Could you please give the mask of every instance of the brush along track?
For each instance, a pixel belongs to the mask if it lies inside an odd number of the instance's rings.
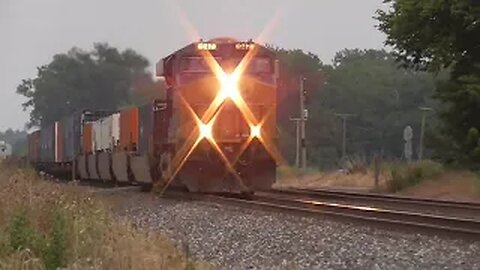
[[[334,190],[319,189],[315,190],[301,189],[279,189],[266,193],[260,193],[264,196],[271,196],[282,195],[294,197],[305,198],[312,200],[319,200],[325,202],[354,205],[359,206],[404,211],[436,215],[465,218],[470,219],[480,220],[480,203],[430,199],[404,196],[380,194]]]

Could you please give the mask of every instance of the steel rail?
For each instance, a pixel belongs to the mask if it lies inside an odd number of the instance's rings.
[[[278,189],[259,194],[284,195],[315,199],[315,200],[330,201],[355,204],[357,205],[386,208],[394,210],[405,210],[418,212],[422,212],[472,218],[480,220],[480,203],[460,201],[441,200],[403,196],[370,193],[320,189],[313,190],[303,189]]]
[[[358,221],[370,224],[385,225],[389,228],[395,227],[402,230],[408,229],[423,230],[430,232],[453,234],[477,240],[480,239],[480,221],[471,219],[436,215],[403,211],[390,210],[353,205],[332,203],[306,199],[294,199],[283,196],[264,196],[256,195],[249,199],[238,198],[226,196],[212,195],[195,195],[189,197],[196,199],[233,204],[243,207],[250,207],[262,210],[271,210],[285,212],[289,214],[299,214],[318,217],[333,217],[345,219],[352,221]]]

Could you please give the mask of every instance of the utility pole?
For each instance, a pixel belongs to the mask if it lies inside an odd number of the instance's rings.
[[[304,89],[304,85],[305,77],[301,76],[300,78],[299,93],[299,118],[290,118],[291,121],[295,121],[296,127],[296,167],[305,170],[307,166],[307,160],[306,137],[306,123],[308,116],[308,111],[305,107],[306,90]]]
[[[307,157],[306,141],[305,136],[306,138],[305,123],[308,116],[308,112],[305,108],[305,101],[306,91],[304,88],[304,83],[305,79],[302,75],[300,78],[299,93],[299,118],[290,118],[291,121],[295,121],[296,127],[296,167],[302,169],[306,169]]]
[[[346,155],[346,141],[347,125],[347,121],[348,117],[352,117],[356,115],[353,114],[341,113],[336,113],[335,115],[341,118],[342,118],[343,125],[342,132],[343,133],[342,138],[342,159],[344,159]]]
[[[420,141],[419,146],[419,150],[418,159],[421,160],[423,159],[424,141],[425,124],[426,120],[426,116],[427,112],[432,111],[433,109],[429,107],[419,107],[419,108],[422,112],[421,128]]]
[[[300,168],[300,128],[299,121],[300,123],[300,118],[290,118],[290,121],[294,121],[296,126],[296,147],[295,164],[296,168]]]
[[[300,112],[299,117],[300,115],[300,138],[301,152],[300,150],[301,156],[301,169],[305,170],[306,168],[307,159],[306,138],[305,123],[307,119],[307,112],[305,108],[305,100],[306,90],[304,89],[304,85],[305,77],[301,76],[300,79]]]

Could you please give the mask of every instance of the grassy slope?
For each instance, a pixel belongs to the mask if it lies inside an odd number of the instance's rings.
[[[157,232],[148,232],[133,228],[126,222],[114,220],[105,204],[101,201],[91,198],[85,190],[70,186],[39,180],[33,171],[8,169],[0,165],[0,269],[55,269],[59,267],[70,269],[197,269],[207,269],[208,265],[193,262],[176,250],[170,241]]]
[[[374,174],[373,170],[367,166],[362,170],[358,170],[348,174],[339,171],[329,172],[308,171],[304,176],[299,176],[299,172],[291,168],[285,167],[280,168],[279,173],[280,177],[275,186],[280,187],[323,188],[327,187],[344,188],[355,190],[374,191],[405,194],[414,196],[438,198],[451,199],[480,200],[480,177],[472,172],[457,170],[446,168],[437,163],[428,160],[420,162],[414,162],[410,164],[400,163],[390,163],[382,165],[379,176],[379,186],[375,188]]]

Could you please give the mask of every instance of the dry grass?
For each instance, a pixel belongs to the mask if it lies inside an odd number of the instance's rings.
[[[409,164],[403,163],[386,163],[382,164],[379,175],[379,184],[377,188],[375,185],[375,175],[371,166],[364,169],[358,169],[351,172],[339,171],[321,172],[311,170],[301,175],[298,170],[288,167],[282,167],[279,171],[280,178],[274,186],[278,188],[335,188],[355,190],[384,192],[391,193],[397,193],[414,196],[444,199],[465,200],[480,200],[480,176],[468,171],[463,171],[447,169],[441,165],[432,161],[426,160],[419,162],[414,162]]]
[[[70,186],[40,180],[32,170],[10,169],[0,165],[0,269],[55,269],[59,268],[78,269],[209,269],[208,265],[192,261],[176,250],[172,243],[159,233],[140,230],[131,226],[126,222],[117,221],[112,218],[107,206],[100,200],[91,198],[85,190]]]
[[[390,172],[390,178],[386,186],[385,191],[390,192],[398,192],[417,185],[425,181],[433,178],[444,173],[445,170],[442,164],[429,160],[423,160],[410,163],[399,163],[399,162],[387,164],[387,167]]]
[[[444,199],[457,200],[480,201],[480,177],[474,173],[469,171],[453,170],[448,170],[448,171],[422,182],[417,185],[401,191],[400,193],[405,195]]]
[[[351,173],[347,173],[343,171],[334,171],[320,172],[311,170],[302,175],[297,170],[287,167],[283,167],[279,169],[281,176],[276,183],[274,187],[283,188],[293,187],[306,188],[324,188],[328,187],[333,188],[342,188],[346,187],[351,189],[370,190],[375,188],[375,176],[373,170],[369,169],[355,171]],[[385,187],[387,182],[388,182],[389,176],[386,170],[383,168],[379,176],[379,187]]]

